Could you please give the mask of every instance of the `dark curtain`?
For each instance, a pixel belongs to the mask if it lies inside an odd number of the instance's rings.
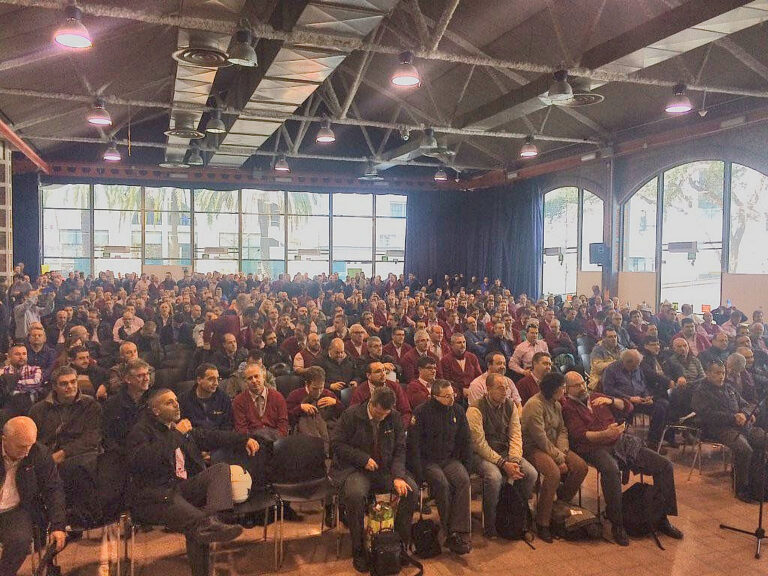
[[[13,175],[12,187],[13,191],[12,206],[13,241],[13,263],[24,262],[25,266],[25,272],[34,281],[41,271],[41,250],[40,241],[41,235],[40,224],[41,220],[38,175],[34,173]]]
[[[520,183],[481,191],[435,191],[414,193],[408,196],[405,273],[413,273],[422,281],[430,277],[438,279],[444,274],[463,273],[467,279],[471,276],[498,278],[516,295],[525,293],[536,298],[539,294],[543,240],[542,196],[534,182],[525,181]]]

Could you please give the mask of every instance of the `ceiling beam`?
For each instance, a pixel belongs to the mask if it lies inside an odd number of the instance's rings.
[[[768,67],[752,55],[747,52],[744,48],[737,44],[731,38],[725,37],[714,43],[728,52],[734,57],[764,80],[768,81]]]
[[[429,51],[434,52],[436,51],[440,42],[443,37],[452,18],[461,0],[448,0],[448,3],[444,9],[438,22],[435,28],[434,35],[429,46]]]
[[[749,3],[752,0],[689,0],[607,41],[588,50],[580,57],[580,69],[595,70],[684,30]],[[541,74],[527,84],[461,115],[455,120],[458,127],[495,127],[545,107],[539,99],[548,89],[552,78],[550,74]]]

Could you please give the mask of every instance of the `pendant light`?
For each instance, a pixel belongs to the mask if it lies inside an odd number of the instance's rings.
[[[105,151],[103,155],[103,160],[109,162],[119,162],[122,158],[114,139],[112,139],[109,145]]]
[[[284,155],[282,155],[276,162],[274,168],[275,171],[289,173],[290,171],[290,167]]]
[[[224,123],[221,118],[221,114],[220,109],[216,108],[211,111],[211,117],[209,118],[205,128],[205,132],[216,134],[223,134],[227,132],[226,127]]]
[[[247,67],[256,67],[258,64],[257,56],[254,48],[252,45],[252,35],[249,27],[245,25],[236,31],[235,38],[235,43],[227,59],[231,64]]]
[[[318,133],[316,137],[316,143],[332,143],[336,141],[335,135],[331,127],[330,119],[326,118]]]
[[[448,180],[448,176],[444,168],[440,167],[436,172],[434,176],[434,181],[437,182],[445,182]]]
[[[537,156],[539,152],[538,148],[534,142],[533,136],[528,136],[520,150],[519,154],[521,158],[532,158]]]
[[[203,166],[204,162],[200,152],[198,144],[192,144],[191,151],[187,163],[190,166]]]
[[[111,126],[113,122],[111,116],[107,110],[106,111],[104,100],[98,97],[93,107],[89,112],[87,116],[87,120],[89,124],[100,127]]]
[[[549,88],[547,96],[552,103],[556,105],[568,102],[573,99],[573,88],[567,80],[568,76],[567,70],[559,70],[554,73],[554,78]]]
[[[418,87],[421,83],[420,75],[417,68],[413,64],[413,55],[409,50],[400,54],[400,63],[391,76],[391,83],[398,87]]]
[[[672,114],[683,114],[689,112],[694,108],[690,100],[686,94],[686,88],[685,84],[680,83],[674,86],[674,95],[668,102],[665,108],[665,112]]]
[[[82,23],[82,11],[74,1],[70,5],[66,6],[65,11],[66,20],[56,31],[54,35],[54,41],[61,46],[72,49],[83,49],[92,47],[92,41],[89,33],[87,29]]]

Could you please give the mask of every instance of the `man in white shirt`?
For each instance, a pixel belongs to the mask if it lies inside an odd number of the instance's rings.
[[[539,331],[537,324],[529,324],[526,328],[526,339],[517,346],[509,363],[509,368],[518,374],[525,376],[530,375],[533,356],[538,352],[549,352],[546,341],[538,339]]]
[[[486,383],[488,375],[493,373],[501,375],[505,377],[505,384],[507,388],[507,398],[511,399],[517,407],[518,411],[522,410],[522,401],[519,393],[513,381],[505,375],[506,371],[506,360],[504,355],[499,352],[492,352],[487,355],[485,359],[487,367],[487,371],[476,378],[471,382],[468,391],[468,401],[470,406],[474,406],[486,395],[487,389]]]

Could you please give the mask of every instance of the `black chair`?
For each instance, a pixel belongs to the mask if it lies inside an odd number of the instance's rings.
[[[304,386],[304,381],[302,377],[295,374],[287,374],[275,377],[275,382],[276,388],[285,398],[294,390]]]
[[[177,397],[182,395],[194,388],[196,384],[196,380],[186,380],[184,381],[180,381],[170,385],[171,390],[173,390]]]
[[[278,514],[279,500],[274,491],[268,488],[259,488],[251,491],[247,501],[234,505],[233,516],[236,519],[259,512],[263,512],[263,541],[267,541],[268,533],[269,515],[272,511],[275,524],[276,525],[274,539],[274,569],[277,571],[279,567],[279,543],[277,523],[278,523]]]
[[[273,445],[270,473],[271,486],[281,503],[298,503],[321,502],[323,506],[321,521],[321,534],[324,534],[326,505],[328,498],[335,498],[336,492],[327,475],[324,442],[322,438],[300,434],[277,439]],[[279,506],[281,511],[279,525],[280,542],[279,565],[281,565],[284,557],[284,546],[283,531],[284,521],[283,506]]]
[[[590,373],[591,363],[590,355],[586,353],[580,353],[580,356],[583,367],[585,372]]]
[[[342,403],[345,407],[349,407],[351,399],[353,392],[353,388],[348,387],[340,390],[340,399]]]

